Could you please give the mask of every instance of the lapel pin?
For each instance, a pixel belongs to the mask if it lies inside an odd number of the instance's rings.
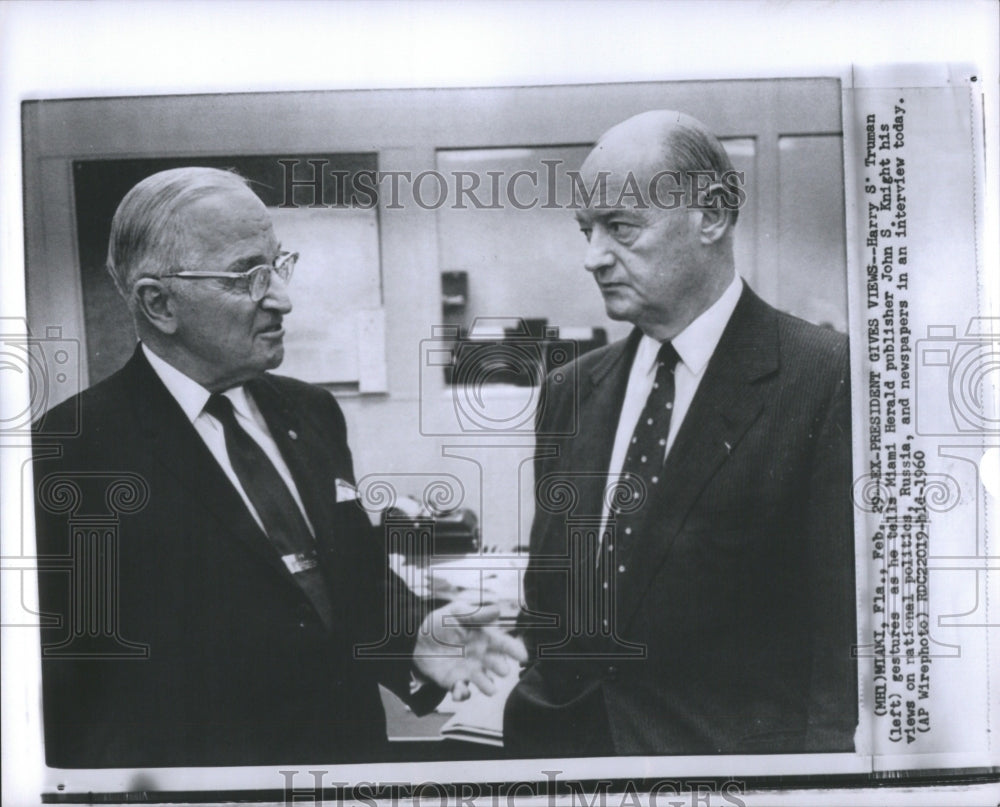
[[[728,441],[724,441],[725,449],[726,447],[727,455],[731,453],[732,446],[731,445]]]
[[[295,430],[289,429],[288,432],[288,436],[293,440],[297,440],[298,436],[297,432]]]

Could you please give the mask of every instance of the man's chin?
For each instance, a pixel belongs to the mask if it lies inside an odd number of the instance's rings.
[[[614,300],[606,298],[605,303],[606,314],[610,319],[618,321],[631,321],[630,311],[628,306],[621,304]]]
[[[283,345],[277,345],[269,351],[267,356],[263,364],[262,370],[274,370],[282,364],[284,357],[284,349]]]
[[[629,294],[630,290],[626,287],[615,285],[609,285],[601,289],[604,304],[607,316],[613,320],[619,321],[623,320],[632,321],[635,314],[634,307],[634,301]]]

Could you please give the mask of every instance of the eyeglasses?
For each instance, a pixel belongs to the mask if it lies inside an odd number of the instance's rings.
[[[296,263],[299,257],[299,252],[280,253],[274,265],[261,264],[241,273],[221,272],[185,271],[159,275],[164,278],[173,277],[184,279],[198,279],[207,278],[226,279],[245,284],[252,302],[259,302],[267,293],[271,284],[272,273],[276,274],[287,284],[290,280]]]

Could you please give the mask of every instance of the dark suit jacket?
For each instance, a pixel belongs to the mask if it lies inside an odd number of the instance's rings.
[[[581,627],[580,591],[593,564],[572,562],[568,534],[595,531],[618,418],[639,334],[586,355],[546,383],[537,425],[536,513],[531,534],[531,557],[525,577],[525,637],[535,657],[505,706],[505,745],[514,756],[799,752],[852,750],[856,717],[855,628],[847,342],[844,337],[776,311],[745,287],[670,451],[641,535],[625,545],[611,575],[612,636]],[[576,488],[576,500],[548,484],[561,478]]]
[[[379,642],[386,635],[387,585],[410,619],[401,624],[419,625],[421,609],[387,567],[382,543],[357,502],[337,502],[336,479],[355,483],[344,418],[334,398],[320,388],[269,374],[247,384],[291,471],[316,534],[321,564],[338,620],[329,632],[180,408],[138,350],[122,371],[44,415],[35,434],[38,548],[44,565],[63,570],[40,573],[41,608],[62,624],[42,630],[45,745],[48,765],[68,767],[330,763],[386,757],[385,721],[377,681],[407,697],[413,632],[393,636],[385,648],[395,659],[354,659],[356,645]],[[70,600],[85,590],[114,598],[111,605],[86,605]],[[77,437],[54,438],[70,429],[77,412],[81,428]],[[432,686],[422,693],[425,708],[442,695]]]

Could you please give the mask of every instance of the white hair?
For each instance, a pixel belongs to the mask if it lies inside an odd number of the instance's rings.
[[[133,187],[118,206],[112,221],[106,266],[120,294],[129,302],[135,282],[142,277],[156,277],[170,271],[189,269],[183,263],[187,254],[185,235],[178,221],[178,213],[194,202],[211,194],[247,190],[247,181],[234,172],[204,167],[184,167],[164,171],[151,175]]]

